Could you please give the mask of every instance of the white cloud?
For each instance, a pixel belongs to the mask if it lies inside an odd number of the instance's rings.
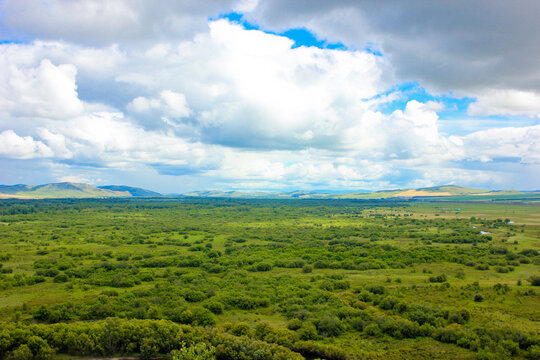
[[[189,142],[176,136],[155,131],[146,131],[140,127],[131,123],[125,119],[121,113],[94,113],[65,121],[64,123],[48,122],[49,129],[40,129],[40,134],[50,147],[57,151],[57,157],[66,159],[75,164],[83,164],[91,166],[129,169],[137,164],[160,167],[172,173],[185,171],[196,172],[218,166],[220,155],[218,151],[213,151],[211,147],[206,147],[197,142]]]
[[[380,80],[384,65],[374,55],[364,52],[350,52],[309,47],[291,48],[293,43],[290,39],[257,31],[249,31],[223,20],[210,22],[210,32],[197,37],[192,41],[182,42],[176,49],[162,46],[137,60],[136,66],[126,67],[116,80],[143,87],[146,92],[157,94],[164,88],[184,95],[189,103],[193,120],[204,141],[223,145],[250,148],[272,148],[339,147],[339,138],[344,129],[352,125],[365,110],[364,100],[377,94],[387,85]],[[149,110],[163,107],[163,94],[137,97],[128,107],[129,111],[142,113]],[[147,119],[142,123],[149,128],[153,128]],[[187,114],[180,105],[182,115]]]
[[[7,130],[0,133],[0,156],[18,159],[27,159],[43,157],[52,157],[53,153],[51,149],[46,146],[43,142],[34,140],[33,138],[29,136],[21,137],[11,130]]]
[[[438,128],[438,118],[437,111],[442,108],[442,104],[431,102],[423,103],[413,100],[407,103],[404,110],[396,110],[388,115],[372,110],[366,111],[352,126],[345,130],[344,143],[351,152],[357,156],[368,159],[381,161],[388,160],[400,160],[414,162],[418,164],[436,162],[440,163],[460,157],[459,141],[455,137],[448,138],[440,134]]]
[[[520,162],[524,164],[540,164],[540,125],[519,128],[511,127],[499,128],[480,131],[462,137],[463,147],[466,152],[465,158],[469,159],[487,162],[506,159]]]
[[[47,129],[43,128],[38,128],[37,132],[41,138],[54,153],[56,158],[64,159],[73,157],[73,152],[69,148],[69,141],[63,134],[57,133],[56,134],[51,132]]]
[[[337,154],[323,150],[312,149],[301,151],[281,151],[267,152],[234,150],[226,149],[220,168],[209,172],[225,181],[229,181],[236,188],[246,185],[250,188],[309,188],[356,187],[365,186],[370,181],[378,181],[391,172],[388,164],[345,156],[336,156]]]
[[[540,94],[535,92],[514,90],[492,90],[481,93],[476,97],[476,101],[469,106],[468,111],[470,115],[488,116],[491,115],[527,115],[540,117]]]
[[[42,59],[37,67],[27,67],[12,61],[7,57],[1,56],[0,61],[0,111],[9,113],[14,116],[34,116],[61,119],[80,114],[84,107],[77,94],[77,87],[75,82],[76,68],[70,64],[53,65],[49,59]]]
[[[484,169],[464,169],[464,168],[448,166],[448,167],[435,169],[431,168],[420,168],[418,172],[418,177],[410,181],[406,186],[413,188],[428,187],[432,186],[449,185],[478,184],[490,184],[486,189],[493,189],[502,188],[499,186],[504,186],[505,176],[504,172],[498,170]]]
[[[94,184],[94,181],[84,176],[80,175],[67,175],[65,176],[61,176],[57,178],[57,181],[62,182],[82,183],[87,184]]]
[[[154,122],[158,119],[161,119],[168,124],[173,124],[176,122],[171,120],[177,120],[188,117],[191,113],[184,94],[168,90],[160,91],[158,98],[148,98],[140,96],[134,99],[127,105],[127,109],[131,112],[133,116],[146,118],[146,122]]]

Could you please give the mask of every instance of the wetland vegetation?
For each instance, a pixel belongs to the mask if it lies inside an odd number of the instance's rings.
[[[4,200],[0,202],[0,355],[1,359],[39,359],[91,357],[115,355],[185,359],[415,359],[442,358],[479,359],[540,359],[540,206],[534,203],[434,203],[387,201],[163,198],[157,199]]]

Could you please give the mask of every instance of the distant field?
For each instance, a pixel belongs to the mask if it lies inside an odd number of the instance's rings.
[[[332,200],[255,200],[188,198],[184,199],[0,200],[0,359],[18,356],[28,350],[45,358],[72,358],[111,355],[164,356],[181,347],[208,353],[208,358],[235,359],[238,353],[253,359],[539,359],[540,351],[540,277],[540,205],[523,194],[508,195],[507,202],[488,201],[491,195],[465,197],[468,202],[423,202]]]

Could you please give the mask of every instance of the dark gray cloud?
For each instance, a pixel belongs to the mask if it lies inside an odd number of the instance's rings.
[[[537,0],[507,1],[481,0],[477,1],[434,1],[366,0],[362,1],[344,0],[329,1],[321,0],[301,0],[297,1],[276,0],[272,1],[261,1],[256,9],[247,18],[267,29],[282,30],[294,27],[304,27],[315,31],[318,37],[334,41],[343,41],[346,45],[362,48],[369,43],[376,43],[391,60],[399,80],[414,80],[440,91],[480,91],[485,88],[510,88],[524,90],[540,91],[540,23],[538,19],[540,4]]]
[[[30,38],[61,40],[84,44],[99,45],[107,45],[113,43],[134,44],[148,43],[163,40],[191,38],[195,33],[206,30],[208,17],[214,17],[231,9],[235,0],[190,0],[176,1],[172,0],[148,1],[115,0],[111,1],[89,0],[49,0],[45,1],[21,0],[3,0],[0,4],[0,21],[2,25],[3,38],[25,39]]]

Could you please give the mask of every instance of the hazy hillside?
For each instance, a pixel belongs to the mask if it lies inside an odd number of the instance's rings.
[[[19,192],[21,192],[28,191],[31,187],[27,185],[19,184],[15,185],[0,185],[0,194],[15,194]]]
[[[205,191],[196,191],[182,194],[182,196],[191,197],[263,199],[373,199],[421,199],[425,198],[438,199],[450,199],[465,198],[469,200],[506,197],[528,197],[528,195],[538,193],[526,193],[515,190],[491,190],[477,189],[451,185],[446,185],[426,188],[386,190],[371,192],[366,192],[361,190],[348,192],[298,190],[285,192],[275,192],[219,191],[215,190]],[[160,193],[140,188],[123,185],[110,185],[97,187],[89,184],[64,182],[33,186],[21,184],[13,185],[0,185],[0,198],[93,198],[116,197],[161,197]]]
[[[287,198],[296,199],[394,199],[404,198],[408,199],[417,198],[439,198],[462,197],[462,196],[483,198],[487,196],[495,197],[500,196],[508,196],[521,195],[525,194],[516,190],[500,190],[496,191],[481,189],[477,189],[452,185],[441,186],[413,189],[406,189],[386,190],[371,192],[354,192],[356,191],[338,193],[334,192],[296,190],[289,192],[249,192],[231,191],[227,192],[219,191],[199,191],[182,194],[185,196],[223,198],[262,198],[285,199]]]
[[[11,186],[5,185],[0,185],[0,198],[25,198],[29,199],[40,198],[94,198],[117,197],[148,196],[159,196],[160,194],[143,189],[124,186],[111,186],[97,187],[92,185],[79,183],[64,182],[62,183],[53,183],[34,186],[19,184]]]
[[[490,191],[488,190],[478,189],[459,186],[453,185],[447,185],[443,186],[439,186],[416,189],[419,191],[422,191],[434,193],[436,192],[443,193],[449,193],[452,195],[468,195],[473,194],[486,193]]]
[[[131,196],[138,197],[157,197],[162,196],[161,194],[153,191],[148,190],[141,188],[122,185],[108,185],[106,186],[100,186],[97,188],[121,192],[127,192],[131,194]]]

